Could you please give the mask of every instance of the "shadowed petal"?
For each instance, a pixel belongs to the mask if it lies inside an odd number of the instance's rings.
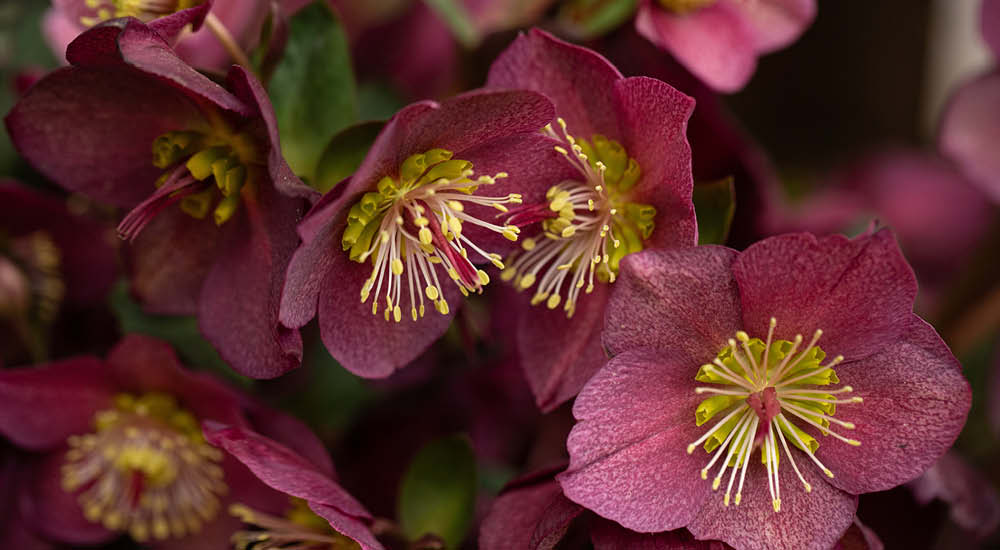
[[[535,397],[536,404],[544,412],[549,412],[576,395],[596,371],[606,362],[607,358],[601,346],[601,335],[604,327],[605,309],[608,302],[609,285],[597,284],[593,293],[583,296],[578,303],[574,316],[568,319],[562,308],[550,310],[542,304],[532,307],[527,302],[527,296],[518,296],[518,303],[509,306],[521,309],[518,316],[517,331],[518,350],[521,364]]]
[[[382,550],[383,546],[375,537],[365,523],[356,518],[342,512],[339,508],[318,502],[309,502],[310,509],[319,516],[328,521],[332,528],[341,534],[357,542],[363,550]]]
[[[278,323],[278,311],[285,272],[297,241],[294,226],[300,215],[300,200],[281,196],[265,182],[255,188],[256,193],[243,192],[242,210],[246,213],[230,221],[227,228],[228,236],[202,289],[199,307],[199,325],[206,338],[215,345],[223,359],[240,373],[256,378],[273,378],[299,366],[302,358],[302,341],[297,329],[288,329]]]
[[[110,407],[115,391],[112,375],[106,363],[94,357],[80,357],[55,362],[35,368],[6,369],[0,372],[0,432],[19,447],[35,450],[47,450],[63,444],[68,436],[91,431],[94,412]]]
[[[1000,498],[988,479],[976,468],[954,451],[948,451],[929,469],[921,476],[908,485],[919,503],[926,505],[937,498],[949,504],[951,518],[957,524],[981,537],[986,537],[995,531],[1000,521]]]
[[[961,367],[931,326],[914,316],[908,326],[893,341],[885,342],[881,351],[867,358],[842,363],[835,369],[841,381],[855,389],[850,395],[864,398],[864,403],[837,406],[836,418],[857,425],[856,429],[837,431],[862,442],[857,448],[825,437],[816,455],[836,476],[829,483],[853,494],[885,490],[912,479],[926,470],[951,446],[965,422],[971,401],[971,389],[961,373]]]
[[[565,498],[559,484],[549,476],[537,482],[509,488],[495,500],[481,527],[480,536],[480,550],[549,550],[555,547],[564,536],[571,522],[585,510],[581,507]]]
[[[192,32],[199,31],[206,17],[213,6],[213,0],[205,0],[199,4],[156,19],[148,23],[148,27],[158,33],[167,43],[173,43],[189,25]]]
[[[832,550],[884,550],[884,546],[876,533],[865,525],[856,517],[853,523],[844,534]]]
[[[627,256],[622,262],[619,278],[613,287],[607,311],[603,341],[605,348],[613,355],[632,348],[649,347],[654,349],[683,351],[699,365],[711,361],[740,327],[740,307],[736,284],[730,271],[738,252],[723,247],[705,246],[667,250],[649,250]],[[692,381],[695,373],[689,373]]]
[[[211,444],[221,447],[240,461],[267,485],[281,492],[315,503],[324,504],[333,507],[342,513],[357,519],[370,519],[368,512],[345,490],[319,470],[310,462],[286,447],[249,430],[212,423],[204,424],[205,437]]]
[[[816,12],[816,0],[757,0],[753,2],[736,2],[737,6],[742,9],[743,15],[749,22],[754,31],[754,48],[761,53],[767,53],[784,47],[795,41],[815,18]]]
[[[983,0],[981,6],[981,30],[983,37],[995,56],[1000,57],[1000,1],[994,0]]]
[[[625,529],[616,523],[602,519],[597,519],[591,522],[591,538],[595,550],[616,550],[620,549],[639,550],[731,550],[730,546],[718,541],[698,541],[686,530],[681,529],[659,533],[639,533]]]
[[[843,355],[847,361],[860,359],[880,350],[899,337],[909,324],[917,288],[913,273],[900,252],[892,233],[885,229],[851,239],[839,235],[817,238],[809,234],[788,234],[760,241],[743,252],[733,265],[733,273],[738,283],[743,307],[744,330],[758,337],[767,334],[769,320],[772,316],[778,319],[774,337],[791,341],[800,332],[807,342],[814,330],[821,329],[823,333],[818,345],[830,356]]]
[[[18,502],[21,515],[27,525],[34,531],[47,538],[74,545],[100,545],[116,538],[120,535],[106,529],[100,524],[87,521],[75,496],[62,488],[61,483],[62,478],[61,469],[64,462],[64,449],[57,452],[49,453],[31,465],[26,473],[25,482],[21,484],[21,489]]]
[[[591,379],[577,398],[573,410],[578,422],[571,431],[567,444],[571,460],[568,471],[556,477],[569,499],[630,529],[643,532],[657,532],[679,528],[688,524],[711,493],[711,483],[701,479],[699,473],[707,462],[706,455],[688,454],[685,449],[706,431],[695,424],[695,411],[702,398],[694,392],[697,364],[676,350],[630,350],[615,357]]]

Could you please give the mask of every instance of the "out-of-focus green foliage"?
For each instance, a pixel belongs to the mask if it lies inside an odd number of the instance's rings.
[[[291,19],[289,35],[284,58],[275,71],[269,86],[269,91],[277,116],[284,156],[295,173],[312,182],[320,156],[332,136],[345,127],[357,121],[359,112],[357,94],[346,35],[340,22],[325,2],[318,1],[306,7]]]
[[[596,38],[605,34],[626,23],[632,16],[638,4],[638,0],[571,0],[562,4],[559,14],[559,25],[566,32],[581,40]]]
[[[423,0],[448,27],[458,42],[468,48],[475,47],[481,40],[480,34],[461,1],[457,0]]]
[[[694,185],[693,200],[696,212],[699,235],[699,244],[723,244],[728,237],[736,207],[735,202],[733,179],[729,177],[712,183]]]
[[[319,160],[312,186],[324,194],[345,178],[353,174],[363,160],[375,139],[385,123],[380,121],[371,121],[362,123],[346,128],[331,139]]]
[[[448,549],[457,548],[464,538],[472,522],[476,495],[476,469],[475,456],[468,438],[461,435],[454,435],[431,442],[417,454],[406,473],[401,486],[398,504],[398,518],[404,532],[410,540],[415,540],[426,534],[439,535],[445,542]]]

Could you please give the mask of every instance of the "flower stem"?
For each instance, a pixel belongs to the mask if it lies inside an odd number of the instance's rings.
[[[215,14],[210,12],[206,15],[204,23],[207,27],[215,36],[219,42],[237,64],[244,66],[249,70],[252,70],[252,66],[248,56],[238,44],[223,22],[216,17]]]

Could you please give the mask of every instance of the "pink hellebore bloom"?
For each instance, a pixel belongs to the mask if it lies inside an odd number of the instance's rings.
[[[973,183],[977,184],[995,203],[1000,203],[1000,157],[997,153],[997,144],[1000,140],[1000,68],[994,67],[992,71],[980,76],[962,87],[953,95],[942,119],[938,137],[938,145],[942,154],[954,160]],[[1000,58],[1000,0],[984,0],[981,9],[981,31],[995,58]]]
[[[60,185],[100,201],[131,209],[118,228],[121,236],[131,242],[132,290],[152,313],[198,314],[201,330],[237,372],[259,378],[275,377],[299,365],[302,351],[298,332],[284,329],[277,323],[278,303],[285,268],[297,242],[294,226],[310,200],[319,196],[294,175],[281,155],[274,113],[262,85],[242,67],[233,66],[225,89],[184,63],[155,29],[134,19],[116,19],[91,28],[69,46],[68,57],[73,66],[56,70],[33,86],[5,119],[15,147],[41,172]]]
[[[124,17],[134,17],[146,23],[156,20],[170,19],[174,16],[189,17],[184,11],[203,12],[190,29],[176,34],[176,49],[180,57],[189,64],[200,69],[224,73],[234,61],[210,28],[201,25],[201,18],[207,12],[223,26],[235,44],[247,52],[256,45],[264,22],[270,10],[270,0],[53,0],[52,5],[43,18],[42,29],[49,46],[59,58],[63,57],[69,44],[78,36],[89,28],[106,20]],[[178,31],[185,26],[180,24]]]
[[[511,305],[520,309],[516,336],[522,364],[539,406],[548,412],[574,396],[605,359],[599,340],[609,290],[617,275],[619,261],[626,255],[643,249],[695,245],[697,229],[692,202],[691,152],[684,133],[695,102],[662,81],[645,77],[625,78],[606,60],[592,51],[560,41],[543,31],[534,30],[517,38],[491,67],[488,87],[533,90],[544,93],[554,102],[556,117],[544,130],[556,141],[557,161],[568,172],[547,189],[545,199],[510,210],[508,222],[522,227],[521,249],[509,258],[501,277],[521,290],[532,290],[531,304],[541,307],[529,308],[527,300]]]
[[[641,0],[635,22],[636,30],[649,40],[672,55],[693,74],[715,90],[726,93],[736,92],[743,88],[755,72],[758,56],[783,48],[795,41],[816,16],[816,0]]]
[[[568,499],[639,532],[657,532],[685,527],[698,538],[720,540],[740,549],[829,549],[850,526],[855,515],[858,494],[888,489],[917,477],[948,449],[965,423],[972,394],[955,358],[931,327],[911,312],[917,284],[889,231],[883,230],[850,240],[838,235],[818,239],[806,233],[767,238],[742,252],[715,246],[645,252],[627,258],[609,305],[603,341],[613,359],[584,387],[573,408],[578,422],[569,436],[570,467],[558,479]]]
[[[77,357],[34,368],[0,370],[0,433],[26,453],[19,459],[19,511],[27,528],[48,539],[72,545],[99,545],[125,534],[161,549],[215,550],[226,547],[232,534],[240,528],[240,522],[225,512],[230,503],[276,512],[287,503],[283,497],[255,479],[245,467],[205,442],[199,423],[208,420],[267,431],[310,457],[326,456],[319,441],[298,421],[264,407],[207,376],[185,371],[165,343],[142,335],[127,335],[105,358]]]
[[[263,483],[290,498],[293,504],[284,516],[275,516],[246,506],[236,505],[231,511],[248,524],[259,529],[238,532],[233,538],[238,547],[258,548],[253,544],[271,540],[276,545],[259,548],[316,548],[345,549],[360,547],[364,550],[382,550],[382,546],[375,538],[369,528],[373,517],[361,505],[335,481],[335,474],[328,457],[307,457],[279,442],[243,427],[206,422],[204,432],[208,442],[224,450],[250,470]]]
[[[509,205],[541,198],[545,188],[566,172],[556,162],[552,142],[538,131],[553,117],[552,104],[540,94],[526,91],[476,91],[460,95],[439,103],[424,100],[400,110],[383,129],[355,174],[321,198],[298,227],[302,242],[290,264],[280,310],[281,323],[294,330],[318,315],[322,339],[334,358],[356,375],[375,378],[385,377],[414,359],[447,329],[462,294],[480,291],[490,278],[477,264],[503,265],[502,256],[518,237],[519,229],[501,220]]]

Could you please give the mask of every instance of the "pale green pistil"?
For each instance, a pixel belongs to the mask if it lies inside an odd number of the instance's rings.
[[[759,447],[762,464],[766,467],[774,511],[780,511],[781,497],[778,470],[780,445],[807,492],[812,488],[802,475],[790,450],[789,443],[804,453],[830,478],[835,475],[814,456],[820,443],[796,424],[805,423],[826,436],[831,436],[853,446],[861,445],[859,441],[845,437],[833,429],[855,429],[854,424],[834,418],[838,404],[862,403],[861,397],[840,397],[853,391],[852,387],[824,388],[841,382],[832,368],[844,359],[839,355],[824,365],[825,352],[816,344],[823,332],[818,329],[805,349],[799,350],[804,339],[798,334],[794,341],[772,340],[776,320],[771,318],[766,342],[740,331],[728,343],[711,363],[700,367],[695,379],[715,386],[695,388],[698,394],[714,394],[700,403],[695,411],[695,422],[699,427],[717,416],[723,415],[705,434],[686,448],[689,455],[700,444],[712,457],[701,473],[702,479],[707,479],[709,472],[719,459],[725,457],[712,484],[713,490],[720,488],[727,467],[731,469],[723,503],[728,507],[737,474],[740,478],[735,495],[735,504],[739,506],[750,455]]]

